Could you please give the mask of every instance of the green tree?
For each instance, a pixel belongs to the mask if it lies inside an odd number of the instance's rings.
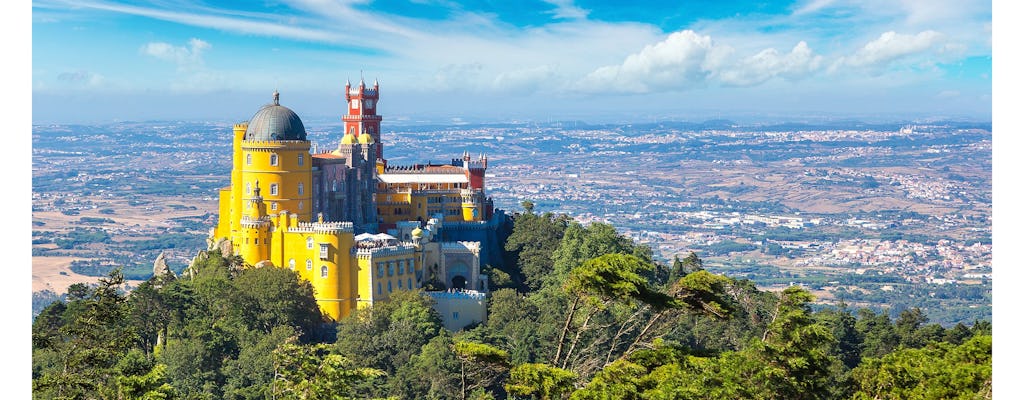
[[[412,356],[408,362],[400,367],[388,382],[389,394],[404,399],[453,399],[461,396],[461,362],[457,359],[453,350],[454,342],[451,335],[446,331],[442,331],[439,335],[431,339],[428,343],[424,345],[419,353]]]
[[[562,329],[558,338],[556,351],[552,361],[553,365],[566,368],[580,340],[592,327],[590,323],[593,317],[616,301],[625,304],[641,302],[666,307],[674,302],[669,296],[654,289],[649,283],[643,273],[653,270],[653,265],[633,255],[613,254],[606,254],[585,262],[571,271],[562,288],[571,300]],[[574,324],[577,312],[584,310],[582,322]],[[567,338],[569,332],[574,330],[575,334],[571,339]]]
[[[538,289],[544,280],[545,276],[553,270],[552,253],[558,248],[570,219],[565,215],[556,216],[550,213],[539,215],[530,212],[515,216],[512,232],[506,241],[505,248],[516,262],[518,273],[512,274],[515,279],[520,273],[526,288],[533,290]]]
[[[337,353],[334,347],[327,344],[299,345],[287,342],[274,351],[274,380],[271,390],[272,398],[291,399],[338,399],[355,398],[353,388],[357,383],[375,379],[385,375],[383,371],[369,368],[357,368],[349,360]]]
[[[922,348],[903,348],[879,358],[866,358],[862,364],[853,370],[853,374],[859,386],[853,399],[992,399],[992,336],[978,335],[958,346],[940,342],[933,342]]]
[[[524,296],[512,289],[499,289],[491,293],[488,300],[488,320],[485,327],[503,339],[510,353],[510,362],[517,363],[532,362],[540,357],[540,339],[537,333],[539,322],[539,309]]]
[[[434,301],[419,291],[399,291],[392,293],[390,301],[377,303],[371,307],[358,310],[338,323],[336,344],[340,353],[353,360],[357,360],[361,365],[385,371],[389,375],[394,373],[414,355],[419,353],[422,347],[443,330],[441,319],[432,306]]]
[[[56,306],[48,312],[49,316],[33,325],[33,343],[40,346],[38,354],[48,360],[47,365],[41,365],[33,380],[33,395],[44,398],[97,398],[113,396],[117,389],[117,371],[115,367],[122,357],[130,351],[137,338],[136,330],[129,322],[130,307],[121,290],[124,280],[119,268],[110,272],[107,277],[99,279],[99,285],[93,288],[73,285],[68,294],[69,303],[63,311],[63,316],[58,319],[53,314],[61,308]]]
[[[324,319],[315,299],[312,285],[307,281],[300,278],[296,272],[281,268],[264,267],[242,270],[232,282],[239,292],[252,300],[246,303],[252,308],[247,310],[249,326],[267,334],[276,326],[290,326],[298,331],[303,341],[307,342],[313,339]]]
[[[856,328],[864,337],[861,353],[861,357],[865,358],[870,357],[877,358],[889,353],[896,349],[899,344],[900,338],[888,316],[884,313],[876,313],[869,309],[863,308],[858,310]]]
[[[453,351],[460,363],[461,399],[465,400],[468,393],[487,388],[494,384],[509,369],[508,352],[486,344],[463,341],[454,341],[453,346]]]
[[[528,397],[541,400],[552,400],[566,398],[572,391],[576,376],[573,372],[541,363],[527,363],[515,366],[510,372],[510,376],[505,388],[509,395]]]

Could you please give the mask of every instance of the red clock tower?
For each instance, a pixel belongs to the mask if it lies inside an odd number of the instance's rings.
[[[355,138],[368,133],[376,145],[376,159],[383,160],[383,146],[380,140],[380,125],[382,117],[376,114],[376,104],[379,98],[379,83],[375,81],[372,88],[367,88],[361,78],[358,88],[352,88],[350,83],[346,82],[345,90],[348,107],[348,113],[343,118],[346,133],[351,133]]]

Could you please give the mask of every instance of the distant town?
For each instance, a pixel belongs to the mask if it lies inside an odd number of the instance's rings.
[[[665,264],[695,251],[709,270],[752,280],[764,289],[800,284],[813,291],[820,304],[864,306],[897,311],[920,306],[932,321],[946,325],[991,318],[991,149],[991,127],[987,124],[956,122],[869,124],[853,122],[751,126],[719,120],[699,123],[670,122],[616,125],[590,125],[580,122],[392,126],[382,129],[388,159],[399,164],[429,160],[441,164],[464,152],[488,155],[487,184],[496,207],[511,214],[522,211],[521,201],[530,200],[539,212],[565,213],[582,222],[602,221],[653,249],[656,258]],[[231,123],[129,122],[101,126],[41,125],[33,127],[33,291],[63,293],[52,281],[101,275],[117,265],[126,265],[129,279],[144,280],[160,252],[174,270],[183,268],[198,250],[206,248],[208,229],[216,223],[216,191],[228,184]],[[319,148],[335,147],[342,129],[337,125],[309,125],[309,139]]]

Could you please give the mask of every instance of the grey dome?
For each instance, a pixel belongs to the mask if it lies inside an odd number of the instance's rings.
[[[249,122],[245,135],[245,140],[269,141],[274,140],[306,140],[306,132],[300,118],[289,108],[279,105],[279,95],[275,90],[273,104],[266,105],[256,112]]]

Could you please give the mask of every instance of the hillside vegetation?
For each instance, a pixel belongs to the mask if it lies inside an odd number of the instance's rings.
[[[286,269],[246,267],[239,257],[225,257],[214,251],[179,275],[157,275],[127,294],[122,290],[123,276],[117,269],[94,285],[72,285],[64,299],[50,304],[33,320],[33,398],[100,399],[319,399],[337,398],[474,399],[990,399],[992,382],[991,322],[983,321],[947,328],[930,323],[920,309],[905,309],[894,321],[886,313],[843,307],[811,310],[812,294],[796,285],[779,292],[759,291],[752,282],[710,273],[696,253],[665,266],[652,260],[652,250],[619,234],[611,225],[596,223],[584,226],[563,215],[536,214],[529,208],[515,217],[503,268],[485,266],[495,288],[489,298],[488,321],[455,333],[446,332],[428,297],[419,292],[396,292],[391,299],[339,321],[326,321],[317,308],[311,286]]]

